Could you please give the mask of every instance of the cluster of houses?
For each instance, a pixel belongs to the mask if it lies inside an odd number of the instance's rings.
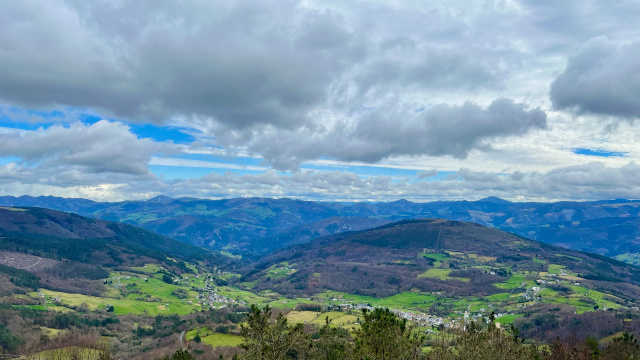
[[[196,289],[198,292],[198,299],[201,304],[207,304],[214,308],[223,308],[230,304],[235,304],[246,305],[246,301],[231,299],[218,293],[218,289],[214,287],[213,282],[213,277],[207,276],[204,287]],[[215,303],[220,303],[224,305],[214,306]]]
[[[542,289],[541,287],[535,286],[534,287],[528,288],[523,295],[526,301],[532,301],[536,303],[540,301],[540,296],[539,298],[538,294]]]
[[[415,313],[406,311],[398,310],[390,310],[402,319],[406,319],[420,326],[427,326],[438,327],[445,324],[444,318],[438,316],[421,313]]]
[[[123,285],[119,282],[122,280],[130,280],[132,276],[126,275],[119,275],[121,276],[116,276],[108,278],[103,281],[104,284],[107,284],[116,282],[118,282],[114,284],[114,287],[117,288],[121,287]],[[148,282],[148,278],[146,277],[141,277],[139,278],[143,281]]]

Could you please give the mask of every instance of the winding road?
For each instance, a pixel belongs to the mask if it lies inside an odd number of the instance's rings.
[[[186,348],[185,344],[184,346],[183,338],[185,334],[185,333],[184,329],[180,334],[179,340],[180,342],[180,344],[182,348]]]

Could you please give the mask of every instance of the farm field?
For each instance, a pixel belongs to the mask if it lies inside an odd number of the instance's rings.
[[[238,346],[243,343],[243,339],[241,336],[230,334],[215,333],[201,338],[202,343],[210,345],[214,348],[221,346]]]
[[[36,359],[45,359],[68,360],[78,359],[89,360],[99,360],[102,351],[88,348],[77,347],[75,346],[73,347],[61,348],[52,350],[48,350],[32,355]]]
[[[222,333],[218,333],[206,327],[200,327],[187,332],[185,335],[185,340],[192,341],[196,335],[199,335],[201,339],[201,342],[210,345],[214,348],[220,346],[238,346],[243,342],[243,338],[239,335]]]
[[[67,307],[77,307],[85,303],[90,311],[101,310],[105,310],[108,305],[113,305],[115,315],[136,314],[142,314],[150,316],[154,316],[162,314],[176,314],[183,315],[197,311],[201,308],[197,306],[175,302],[163,302],[155,301],[151,302],[126,299],[103,298],[79,294],[67,293],[46,290],[42,290],[47,299],[54,299],[59,298],[61,304],[65,305],[64,307],[60,306],[48,306],[50,309],[55,310],[61,308],[65,311],[71,311]],[[38,299],[38,293],[35,292],[28,294],[35,299]]]
[[[412,308],[416,309],[427,310],[436,300],[436,296],[428,294],[411,292],[404,292],[380,300],[376,305],[377,306],[387,307],[392,308]]]
[[[282,309],[289,322],[322,326],[329,320],[331,325],[350,331],[360,328],[361,307],[387,307],[419,324],[424,331],[460,321],[465,317],[478,320],[495,313],[497,321],[506,326],[518,321],[528,307],[541,303],[572,305],[577,314],[598,309],[617,309],[623,304],[623,300],[580,284],[581,280],[568,266],[539,261],[541,270],[515,270],[510,267],[480,262],[493,261],[463,254],[426,253],[421,255],[441,265],[454,259],[469,258],[472,263],[467,267],[479,270],[487,274],[501,271],[503,281],[492,284],[500,290],[477,296],[457,296],[441,292],[423,292],[416,288],[381,298],[336,291],[329,291],[297,297],[286,296],[272,290],[254,291],[250,289],[258,282],[238,282],[239,274],[218,271],[215,275],[191,265],[180,265],[190,267],[192,272],[174,277],[173,283],[167,283],[168,270],[152,264],[111,272],[105,284],[107,292],[100,297],[41,289],[47,300],[46,306],[29,304],[29,308],[61,312],[103,312],[113,305],[113,315],[141,315],[147,317],[176,314],[185,315],[211,308],[229,307],[232,312],[253,304]],[[214,346],[238,346],[243,340],[235,328],[219,332],[196,323],[186,332],[185,341],[192,341],[197,334],[202,343]],[[431,268],[418,276],[449,281],[469,281],[469,279],[449,276],[454,269]],[[265,272],[265,276],[285,278],[295,273],[293,267],[284,261]],[[39,292],[28,293],[30,299],[39,299]],[[43,333],[54,336],[56,332],[43,328]],[[302,311],[315,309],[301,304],[318,307],[319,311]]]
[[[215,287],[218,294],[236,302],[292,310],[299,304],[340,305],[363,305],[388,307],[394,309],[429,313],[431,307],[437,303],[451,307],[452,316],[458,316],[465,311],[489,313],[493,309],[499,309],[503,311],[517,311],[517,304],[527,303],[522,296],[524,282],[528,288],[535,285],[536,275],[543,277],[552,274],[569,273],[564,266],[549,263],[547,272],[531,272],[515,274],[503,282],[493,284],[506,292],[476,298],[450,299],[440,298],[434,294],[415,291],[408,291],[384,298],[377,298],[333,291],[327,291],[315,295],[311,298],[289,298],[270,291],[256,293],[229,285]],[[45,290],[42,291],[48,300],[47,306],[49,310],[65,312],[73,311],[84,303],[90,311],[103,310],[109,305],[113,306],[115,315],[132,314],[140,314],[150,316],[173,313],[182,315],[201,310],[203,306],[199,304],[198,293],[192,289],[204,287],[206,276],[197,279],[195,275],[186,276],[174,284],[168,284],[161,280],[161,269],[150,264],[144,267],[132,268],[137,274],[125,271],[111,272],[109,279],[108,290],[104,297],[96,297]],[[579,312],[594,310],[594,306],[605,308],[617,308],[622,300],[592,289],[570,283],[571,294],[561,294],[549,288],[544,288],[538,293],[539,301],[571,305]],[[324,324],[324,317],[317,313],[291,311],[291,321]],[[449,279],[450,269],[431,269],[420,276]],[[441,259],[447,258],[447,254],[421,254],[425,256]],[[337,320],[340,323],[354,323],[353,319]],[[337,314],[329,312],[330,319],[335,321]],[[30,298],[37,299],[38,293],[30,293]],[[182,298],[176,295],[176,291],[182,291]],[[60,307],[54,301],[60,298]],[[213,303],[219,307],[224,303]],[[283,267],[289,265],[282,263]]]
[[[291,311],[286,316],[288,321],[292,323],[310,323],[318,326],[322,326],[326,324],[327,318],[333,326],[341,327],[351,331],[354,328],[359,328],[358,321],[359,316],[354,315],[357,311],[347,312],[325,312],[301,311]]]
[[[448,275],[453,271],[450,269],[444,269],[434,268],[428,270],[423,273],[418,275],[418,278],[426,277],[429,278],[436,278],[442,280],[457,280],[465,282],[467,282],[471,280],[467,278],[451,277]]]
[[[634,253],[626,253],[624,254],[618,255],[614,257],[615,259],[626,262],[633,265],[640,266],[640,254]]]

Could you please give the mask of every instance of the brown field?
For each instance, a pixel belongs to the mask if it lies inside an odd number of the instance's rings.
[[[26,254],[11,252],[0,252],[0,264],[23,270],[25,270],[33,273],[45,270],[53,267],[60,263],[59,261]]]

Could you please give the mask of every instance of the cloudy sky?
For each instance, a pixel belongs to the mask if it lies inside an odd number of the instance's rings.
[[[168,1],[0,0],[0,195],[50,195],[112,201],[147,198],[159,195],[216,198],[247,196],[290,197],[318,200],[424,201],[498,196],[512,200],[581,200],[640,197],[640,26],[640,2],[583,0],[349,1],[283,0],[279,1],[209,0]]]

